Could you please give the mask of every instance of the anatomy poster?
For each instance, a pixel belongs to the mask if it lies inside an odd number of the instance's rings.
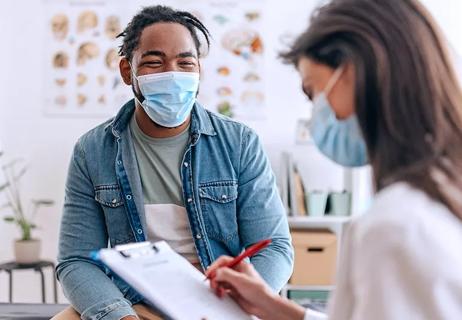
[[[46,53],[44,62],[45,72],[44,90],[45,100],[45,114],[53,116],[105,116],[113,114],[130,96],[130,89],[122,83],[118,70],[119,57],[117,53],[119,41],[115,39],[127,22],[123,18],[119,7],[104,1],[98,2],[72,1],[54,1],[50,0],[45,2],[47,17],[45,32]]]
[[[261,32],[264,15],[263,10],[265,1],[210,1],[200,6],[196,5],[197,14],[204,22],[211,32],[213,38],[210,53],[203,61],[203,69],[201,90],[199,99],[209,109],[240,120],[256,120],[265,119],[266,109],[264,78],[264,56],[266,48]]]
[[[119,58],[118,49],[122,40],[116,38],[133,16],[144,6],[153,5],[151,1],[139,0],[132,1],[110,0],[93,1],[85,0],[43,0],[46,14],[44,80],[45,114],[51,116],[88,116],[93,117],[113,115],[132,95],[131,89],[122,82],[118,69]],[[265,0],[238,0],[232,1],[208,0],[194,1],[171,0],[157,2],[193,13],[203,22],[210,31],[212,36],[211,49],[202,61],[201,86],[198,100],[208,109],[241,120],[251,119],[256,120],[265,118],[264,66],[265,42],[261,35]]]

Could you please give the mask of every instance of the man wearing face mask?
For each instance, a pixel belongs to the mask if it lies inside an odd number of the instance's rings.
[[[153,313],[144,306],[142,298],[125,283],[109,273],[99,264],[89,258],[90,251],[131,242],[164,240],[176,251],[201,270],[205,270],[215,259],[224,254],[236,256],[244,249],[261,240],[271,238],[273,243],[251,259],[251,262],[276,292],[286,283],[292,271],[293,253],[286,217],[268,160],[255,133],[247,127],[232,120],[205,110],[196,100],[200,77],[200,45],[198,30],[209,44],[209,34],[203,24],[191,14],[160,6],[146,7],[134,17],[122,34],[120,71],[124,82],[133,88],[134,99],[126,103],[115,117],[84,135],[76,144],[69,169],[60,237],[58,275],[66,296],[73,305],[54,319],[136,319],[136,315],[144,319],[156,319]]]

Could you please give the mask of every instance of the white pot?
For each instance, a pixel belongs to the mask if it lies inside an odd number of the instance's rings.
[[[22,264],[28,264],[35,263],[40,261],[41,241],[37,239],[31,240],[16,240],[14,244],[14,250],[15,254],[16,262]]]

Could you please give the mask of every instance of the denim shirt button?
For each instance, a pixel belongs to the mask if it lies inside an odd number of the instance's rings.
[[[221,196],[222,200],[226,200],[227,199],[227,195],[223,195]]]
[[[202,238],[200,234],[197,234],[196,237],[196,239],[201,239]]]
[[[127,200],[131,200],[132,198],[132,196],[131,195],[127,195],[126,198]]]
[[[188,167],[189,164],[186,162],[184,164],[185,167]]]
[[[138,234],[142,234],[143,232],[143,230],[141,229],[137,229]]]
[[[188,198],[187,201],[189,203],[191,203],[193,201],[192,198]]]
[[[118,165],[122,165],[122,161],[120,160],[118,160],[117,163]]]

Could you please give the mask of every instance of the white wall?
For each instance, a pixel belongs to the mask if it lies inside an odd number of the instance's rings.
[[[44,24],[42,5],[42,0],[16,0],[3,3],[0,12],[0,29],[2,33],[0,56],[2,67],[0,74],[0,139],[6,151],[11,155],[26,158],[29,164],[29,170],[22,184],[25,196],[51,198],[56,201],[56,206],[43,212],[38,222],[40,229],[34,234],[43,241],[43,258],[54,260],[57,254],[57,243],[67,166],[73,145],[80,135],[105,119],[73,119],[47,118],[43,116],[41,103],[42,99],[41,84],[43,80],[43,49],[45,45],[41,40]],[[291,67],[285,66],[275,61],[276,51],[267,55],[266,90],[269,107],[268,122],[248,122],[261,136],[276,171],[279,165],[279,153],[283,150],[294,150],[309,188],[322,187],[343,188],[343,171],[325,159],[311,146],[295,146],[293,142],[295,135],[295,124],[298,117],[309,117],[309,106],[299,89],[300,85],[298,77]],[[301,32],[307,24],[309,12],[318,1],[293,0],[289,2],[270,0],[267,7],[267,25],[263,37],[266,41],[266,48],[278,47],[277,30],[284,30],[288,24]],[[29,302],[40,301],[38,276],[31,271],[16,272],[14,301]],[[0,261],[11,260],[13,256],[11,240],[20,236],[17,229],[0,221]],[[0,301],[7,301],[7,279],[4,273],[0,275]],[[460,23],[448,10],[437,9],[444,19],[450,19],[459,25],[448,25],[456,30],[462,30]],[[430,1],[434,7],[441,8],[442,1]],[[367,194],[366,184],[361,184],[360,192]],[[51,301],[51,289],[47,280],[49,301]],[[366,181],[369,177],[363,172],[361,181]],[[454,4],[460,1],[446,1]],[[62,295],[60,301],[65,301]],[[460,42],[457,47],[462,48]]]
[[[0,21],[3,31],[1,57],[4,64],[0,77],[1,85],[0,139],[9,155],[23,157],[29,162],[29,170],[23,181],[22,185],[25,196],[51,198],[56,201],[56,206],[43,211],[38,222],[40,228],[34,234],[43,241],[43,258],[54,260],[57,254],[57,243],[67,166],[73,145],[80,135],[105,119],[81,119],[48,118],[43,116],[42,93],[44,44],[41,40],[45,25],[41,0],[21,0],[7,2],[0,12]],[[275,61],[276,53],[274,50],[267,55],[267,99],[270,109],[268,113],[268,122],[248,122],[260,134],[276,171],[278,167],[279,154],[282,149],[291,149],[295,138],[295,122],[300,116],[309,117],[309,107],[299,89],[299,78],[292,68]],[[278,44],[277,33],[273,31],[291,24],[292,17],[297,17],[300,22],[297,32],[303,30],[308,20],[308,13],[315,1],[308,5],[303,1],[294,1],[295,6],[290,7],[279,1],[269,1],[270,6],[266,10],[268,26],[263,37],[266,41],[266,48],[273,48]],[[14,300],[31,302],[40,300],[38,276],[30,271],[16,272]],[[343,181],[342,170],[327,162],[320,161],[320,155],[313,152],[313,148],[303,147],[302,156],[309,160],[303,162],[313,172],[329,170],[332,174],[327,179],[327,184],[341,188]],[[14,226],[0,222],[0,261],[13,259],[12,239],[17,238],[19,233]],[[0,301],[7,301],[7,281],[6,274],[0,274]],[[316,177],[306,170],[308,181],[316,184]],[[326,174],[317,183],[326,183]],[[48,287],[48,296],[51,300],[51,291]]]

